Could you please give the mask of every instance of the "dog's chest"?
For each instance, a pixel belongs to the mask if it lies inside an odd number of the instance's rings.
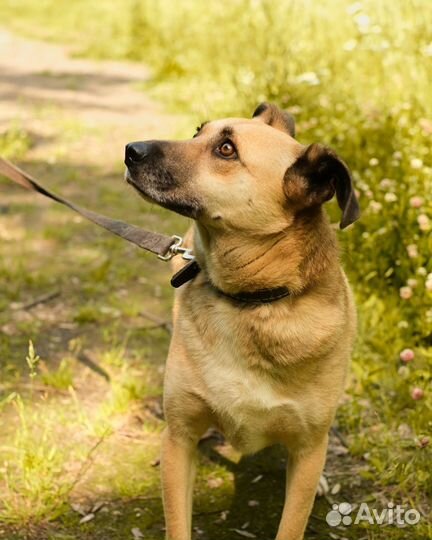
[[[268,410],[281,405],[287,400],[276,390],[267,376],[250,366],[248,360],[235,353],[228,347],[222,347],[208,357],[209,362],[203,362],[202,374],[210,395],[217,404],[217,409],[236,411],[241,414],[245,411],[255,411]]]
[[[231,443],[235,447],[243,453],[253,453],[276,442],[285,443],[287,438],[299,433],[304,428],[303,407],[300,401],[290,394],[289,384],[286,385],[286,392],[282,392],[272,384],[268,377],[249,369],[244,369],[238,359],[226,355],[223,359],[222,355],[212,366],[208,366],[203,373],[208,393],[206,399],[214,412],[217,424]]]
[[[231,442],[244,452],[255,451],[274,442],[282,442],[280,436],[293,438],[317,425],[327,416],[323,406],[317,406],[318,391],[324,380],[332,384],[324,375],[328,373],[321,358],[334,348],[341,326],[340,320],[330,311],[316,316],[316,310],[307,309],[306,319],[300,310],[293,311],[289,307],[277,306],[255,310],[234,310],[225,302],[205,302],[201,296],[201,305],[191,300],[184,312],[185,317],[179,319],[180,330],[193,373],[197,375],[193,388],[213,413],[219,426]],[[308,324],[309,332],[304,331],[305,320]]]
[[[290,395],[290,382],[285,382],[282,389],[280,383],[276,384],[270,375],[255,367],[250,365],[250,359],[241,357],[230,345],[221,347],[207,358],[202,357],[202,375],[205,385],[205,399],[214,412],[218,424],[232,444],[245,453],[254,452],[278,440],[273,437],[283,423],[285,433],[297,429],[303,423],[302,416],[302,406],[297,397]]]

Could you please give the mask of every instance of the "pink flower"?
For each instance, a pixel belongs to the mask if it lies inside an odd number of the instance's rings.
[[[400,354],[400,358],[403,362],[408,363],[414,360],[415,356],[414,350],[407,348],[403,350],[402,350]]]
[[[414,387],[411,392],[411,396],[413,400],[421,400],[424,396],[424,392],[421,388],[417,387]]]
[[[413,196],[412,198],[411,196],[410,203],[411,207],[416,208],[420,208],[423,204],[423,198],[422,198],[418,196]]]
[[[425,436],[424,436],[420,438],[419,437],[418,444],[420,448],[424,448],[429,445],[430,441],[429,437]]]
[[[411,298],[413,294],[412,288],[408,286],[403,286],[405,287],[401,287],[399,292],[402,299],[407,300]]]

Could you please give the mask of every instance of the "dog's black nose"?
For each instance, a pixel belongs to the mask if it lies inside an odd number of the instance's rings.
[[[143,142],[133,142],[126,145],[125,152],[125,160],[127,164],[127,162],[134,163],[138,163],[142,161],[149,155],[151,151],[152,145],[151,143]]]

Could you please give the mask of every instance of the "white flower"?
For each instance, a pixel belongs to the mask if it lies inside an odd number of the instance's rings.
[[[393,158],[397,160],[401,160],[402,158],[402,153],[399,151],[395,151],[393,154]]]
[[[418,281],[416,280],[417,279],[411,278],[407,280],[407,284],[409,287],[414,288],[418,285]]]
[[[417,274],[421,276],[426,276],[427,271],[426,268],[422,267],[419,267],[417,270]]]
[[[428,279],[425,284],[425,286],[428,291],[432,291],[432,279],[430,280]]]
[[[379,184],[382,189],[390,189],[394,184],[394,180],[387,178],[385,178],[381,180]]]
[[[353,18],[358,27],[360,31],[366,31],[369,29],[370,23],[370,18],[368,15],[359,13],[360,14],[356,14]]]
[[[432,56],[432,42],[428,44],[421,48],[421,53],[425,56]]]
[[[419,225],[420,230],[424,231],[428,231],[430,228],[430,221],[427,215],[425,214],[421,214],[417,217],[417,221]]]
[[[373,200],[369,202],[369,207],[372,212],[373,213],[377,214],[378,213],[382,210],[382,205],[380,202]]]
[[[421,169],[423,166],[423,161],[419,158],[413,158],[410,163],[412,168],[415,169]]]
[[[388,202],[393,202],[397,201],[397,196],[392,192],[387,192],[384,196],[385,201]]]
[[[369,165],[372,166],[377,166],[379,164],[379,160],[376,158],[374,157],[369,160]]]
[[[417,258],[418,256],[418,246],[415,244],[411,244],[406,247],[409,258]]]
[[[321,81],[320,80],[315,72],[305,72],[301,74],[296,79],[297,83],[301,83],[308,84],[312,86],[319,85]]]
[[[405,300],[407,300],[411,298],[413,294],[411,287],[407,286],[403,286],[405,287],[401,287],[399,291],[400,297]]]
[[[356,48],[357,44],[357,40],[353,39],[351,39],[344,43],[343,48],[344,50],[349,52],[354,50]]]

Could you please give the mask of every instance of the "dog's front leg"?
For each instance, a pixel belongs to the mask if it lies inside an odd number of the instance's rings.
[[[173,436],[168,427],[164,432],[162,440],[161,465],[163,501],[164,507],[167,540],[190,540],[191,536],[192,504],[193,487],[196,465],[196,445],[191,441],[183,440]]]
[[[306,453],[301,453],[293,456],[288,460],[287,467],[286,496],[282,516],[277,535],[276,540],[302,540],[307,523],[314,501],[321,473],[324,467],[328,442],[327,434],[316,447]]]

